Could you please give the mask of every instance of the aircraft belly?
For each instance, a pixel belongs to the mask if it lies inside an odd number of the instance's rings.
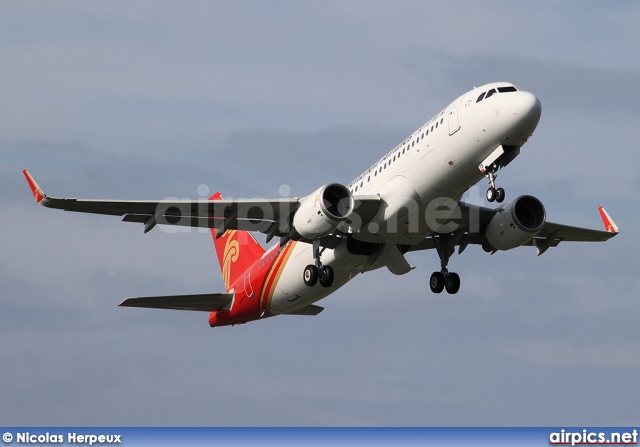
[[[303,272],[305,267],[314,262],[312,255],[312,245],[307,243],[297,243],[279,278],[272,296],[269,310],[271,314],[286,313],[306,306],[327,296],[342,286],[358,273],[356,269],[357,264],[362,264],[366,263],[366,257],[351,255],[346,249],[346,239],[333,250],[329,249],[325,250],[321,257],[324,264],[329,265],[334,269],[334,281],[332,287],[322,287],[319,283],[312,287],[307,286],[303,280]]]

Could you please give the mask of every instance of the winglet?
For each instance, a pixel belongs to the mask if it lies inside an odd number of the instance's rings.
[[[43,199],[47,197],[43,192],[42,190],[37,184],[33,178],[29,173],[27,170],[23,170],[23,172],[28,183],[35,198],[37,203],[40,203]]]
[[[598,210],[602,219],[604,226],[607,232],[614,233],[619,233],[619,229],[613,220],[602,206],[601,205],[598,209]]]

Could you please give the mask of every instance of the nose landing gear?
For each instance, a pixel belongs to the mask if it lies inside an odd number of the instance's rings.
[[[495,188],[495,180],[497,176],[498,165],[495,163],[485,168],[485,174],[489,180],[490,186],[487,190],[486,195],[487,201],[492,202],[496,201],[499,203],[503,203],[505,196],[505,190],[502,188]]]

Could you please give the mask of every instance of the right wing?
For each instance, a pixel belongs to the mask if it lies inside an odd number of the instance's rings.
[[[234,200],[170,200],[150,201],[128,200],[90,200],[70,198],[57,198],[46,195],[26,169],[23,172],[37,202],[45,207],[77,212],[123,216],[123,221],[144,223],[145,233],[149,231],[157,224],[163,224],[223,229],[235,229],[268,232],[274,223],[287,218],[300,206],[298,198]]]
[[[275,236],[283,237],[288,235],[291,229],[293,216],[304,198],[256,199],[228,200],[221,199],[140,201],[136,200],[91,200],[71,198],[57,198],[46,195],[26,169],[23,172],[37,202],[45,207],[77,212],[123,216],[123,221],[144,223],[144,233],[148,232],[158,224],[211,228],[217,228],[220,234],[229,229],[261,232],[267,234],[267,242]],[[377,196],[354,197],[355,206],[354,213],[359,215],[361,222],[367,222],[378,210],[381,199]]]

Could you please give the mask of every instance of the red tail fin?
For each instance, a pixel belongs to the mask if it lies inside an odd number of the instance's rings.
[[[244,274],[255,261],[261,258],[265,251],[263,247],[254,239],[250,232],[238,230],[228,230],[220,237],[216,238],[217,231],[215,228],[211,230],[215,247],[218,257],[226,290],[228,291],[239,277]],[[222,196],[216,192],[209,200],[221,200]]]

